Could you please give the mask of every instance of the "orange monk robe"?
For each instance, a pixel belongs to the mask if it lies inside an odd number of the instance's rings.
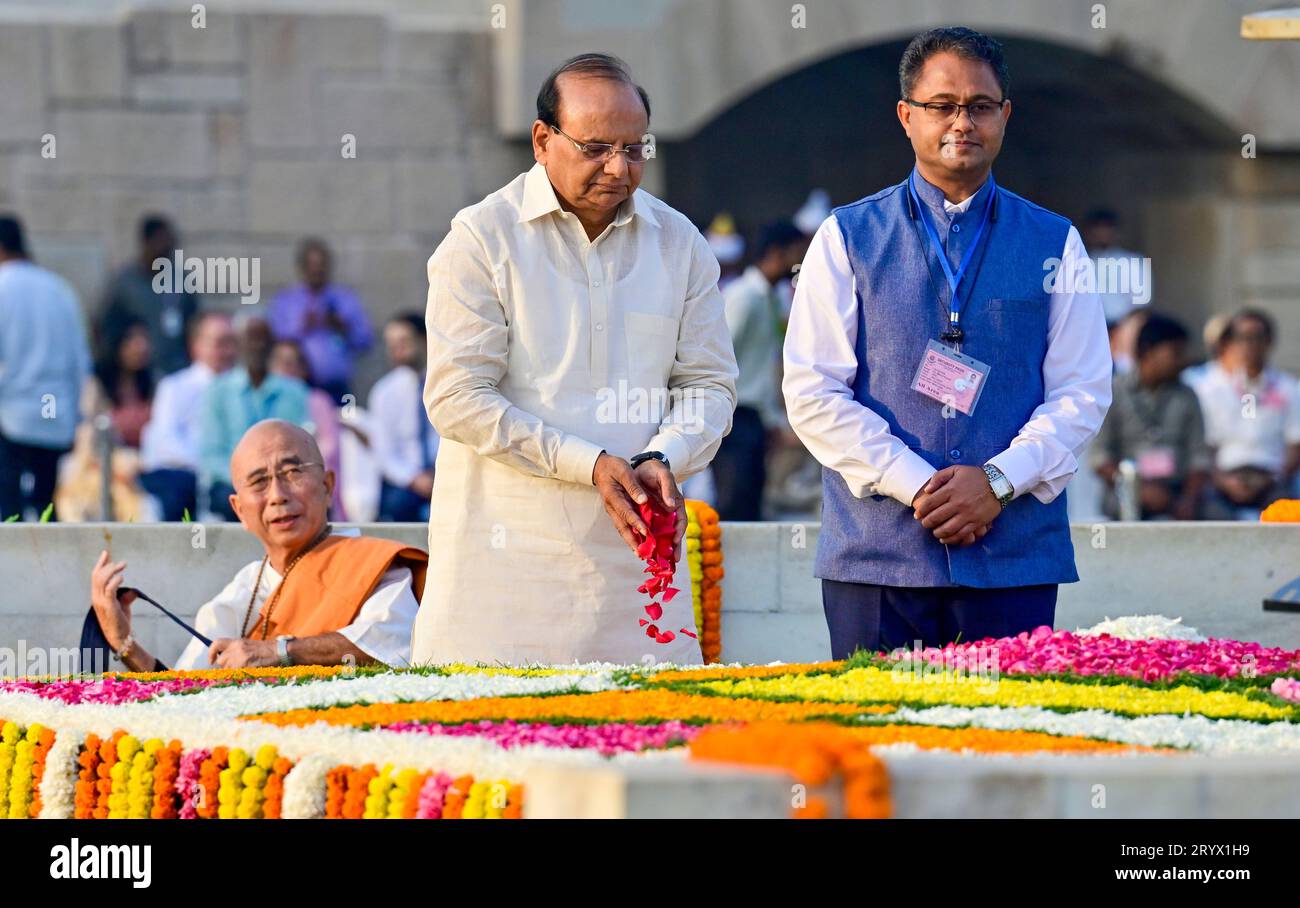
[[[264,639],[272,640],[283,634],[301,637],[336,631],[378,662],[395,667],[409,664],[411,631],[427,574],[427,553],[386,539],[359,536],[355,529],[343,529],[326,538],[296,564],[286,580],[267,563],[254,596],[262,558],[246,564],[220,593],[198,609],[194,627],[212,639],[246,636],[261,640],[270,602],[275,597]],[[175,664],[176,669],[210,668],[207,646],[193,638]]]
[[[345,537],[331,535],[303,556],[285,580],[279,596],[269,596],[248,636],[272,639],[282,635],[305,637],[338,630],[352,623],[384,575],[396,564],[406,565],[412,572],[412,587],[418,601],[424,589],[428,559],[427,552],[394,541],[371,537]]]

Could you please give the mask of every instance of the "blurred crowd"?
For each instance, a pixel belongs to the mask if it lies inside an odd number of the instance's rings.
[[[422,402],[426,347],[424,314],[413,310],[388,319],[379,332],[389,368],[361,402],[351,389],[356,361],[376,344],[375,329],[360,297],[334,279],[331,249],[319,238],[303,238],[295,253],[298,282],[278,293],[267,306],[210,308],[195,293],[158,287],[153,263],[178,249],[177,230],[165,216],[149,215],[139,224],[139,255],[113,274],[87,327],[82,305],[67,281],[30,260],[19,220],[0,216],[0,519],[84,521],[233,520],[229,455],[247,427],[272,416],[303,425],[316,436],[327,468],[336,473],[332,518],[355,521],[427,521],[438,441]],[[1300,383],[1268,362],[1278,331],[1269,314],[1252,308],[1212,317],[1201,332],[1206,356],[1194,364],[1188,328],[1151,305],[1149,274],[1142,300],[1133,293],[1102,293],[1114,363],[1114,404],[1066,492],[1071,519],[1254,519],[1275,499],[1296,496],[1300,454]],[[734,422],[710,469],[686,482],[685,494],[711,502],[724,520],[815,520],[821,509],[821,468],[802,446],[786,419],[781,391],[781,350],[801,261],[814,232],[831,211],[828,194],[816,189],[795,216],[761,225],[748,236],[725,211],[713,219],[705,234],[720,264],[720,287],[739,368]],[[1113,211],[1096,210],[1082,224],[1092,258],[1141,259],[1119,245],[1120,222]]]
[[[112,275],[89,327],[72,286],[30,259],[19,220],[0,216],[0,519],[84,521],[234,520],[229,459],[237,441],[252,424],[270,417],[301,424],[316,436],[325,464],[337,477],[332,508],[333,520],[426,520],[438,440],[425,415],[422,396],[426,344],[423,312],[392,316],[381,328],[389,370],[372,386],[364,407],[350,390],[355,361],[375,344],[375,330],[359,296],[333,279],[331,250],[319,238],[302,239],[295,254],[299,282],[279,292],[266,307],[206,308],[197,293],[171,289],[155,279],[154,261],[171,258],[178,247],[177,231],[167,218],[150,214],[139,225],[139,256]]]

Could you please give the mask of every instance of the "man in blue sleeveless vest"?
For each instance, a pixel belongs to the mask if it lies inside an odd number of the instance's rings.
[[[1102,307],[1094,292],[1070,292],[1088,259],[1079,234],[1068,221],[996,185],[992,170],[1011,111],[1007,70],[999,43],[967,28],[939,28],[918,36],[907,47],[900,66],[899,119],[915,150],[916,165],[906,181],[834,211],[818,230],[800,272],[784,352],[784,394],[792,427],[823,467],[824,509],[816,564],[835,659],[859,649],[886,649],[1007,635],[1053,623],[1058,583],[1077,581],[1063,490],[1111,403],[1111,362]]]

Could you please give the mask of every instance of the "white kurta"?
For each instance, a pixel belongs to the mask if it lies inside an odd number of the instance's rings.
[[[621,207],[615,222],[590,243],[575,215],[562,211],[543,167],[539,165],[455,218],[451,230],[429,261],[428,358],[425,404],[440,438],[429,530],[430,571],[413,638],[414,663],[458,661],[519,664],[598,660],[699,662],[699,642],[679,631],[694,628],[688,569],[680,563],[674,585],[682,590],[656,624],[678,635],[670,644],[655,643],[637,623],[650,597],[637,592],[645,566],[619,537],[592,482],[592,469],[602,449],[625,459],[646,449],[664,452],[679,482],[706,467],[731,424],[737,371],[717,283],[719,268],[704,238],[685,217],[640,189]]]
[[[409,665],[411,630],[419,606],[413,590],[411,570],[406,567],[395,567],[387,571],[352,623],[337,631],[369,656],[390,667],[403,667]],[[195,629],[212,639],[239,637],[261,563],[260,558],[243,567],[219,594],[199,608],[194,623]],[[191,640],[173,667],[178,670],[211,669],[207,646],[195,638]],[[267,598],[280,584],[282,577],[268,562],[247,624],[254,626]],[[358,536],[360,531],[352,528],[333,533],[342,536]]]

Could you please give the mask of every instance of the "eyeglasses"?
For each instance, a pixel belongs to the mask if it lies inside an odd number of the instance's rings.
[[[962,110],[966,111],[972,123],[977,126],[986,125],[994,121],[1008,100],[994,101],[978,101],[967,104],[943,101],[921,102],[908,98],[903,98],[905,102],[911,106],[923,108],[932,119],[938,122],[950,122],[956,120]]]
[[[586,160],[596,163],[605,163],[616,153],[624,154],[629,164],[643,164],[655,155],[655,146],[653,142],[647,142],[628,144],[620,148],[612,144],[591,142],[581,143],[554,125],[549,125],[552,129],[571,142]]]
[[[243,486],[243,491],[247,491],[259,496],[264,495],[270,489],[273,476],[279,479],[286,487],[299,488],[305,485],[308,480],[308,467],[324,467],[321,463],[306,462],[299,464],[288,464],[273,474],[267,473],[249,481]]]

